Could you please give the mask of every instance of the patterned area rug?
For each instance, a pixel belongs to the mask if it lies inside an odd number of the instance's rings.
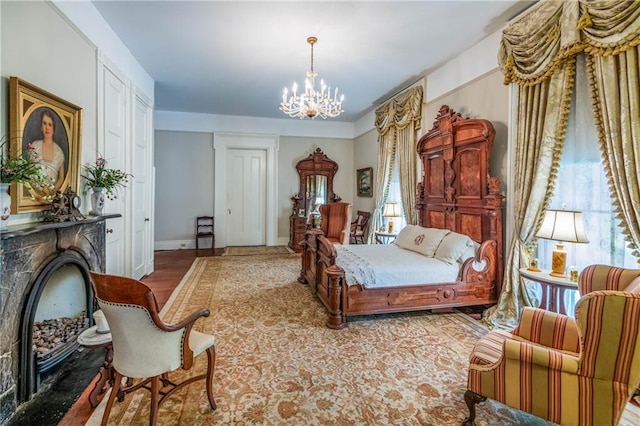
[[[234,256],[257,255],[262,255],[269,254],[273,255],[278,254],[284,254],[295,253],[286,246],[241,246],[237,247],[226,247],[223,256]]]
[[[311,293],[309,287],[296,282],[300,266],[298,256],[284,255],[248,256],[198,258],[177,289],[164,316],[166,321],[175,322],[201,306],[210,306],[211,316],[197,321],[195,329],[216,335],[217,356],[214,391],[218,408],[214,412],[209,409],[202,380],[175,394],[164,403],[159,414],[160,425],[460,425],[468,412],[463,397],[466,383],[468,356],[476,340],[487,331],[482,325],[461,313],[445,314],[415,313],[361,317],[351,321],[347,329],[336,331],[325,328],[326,311]],[[110,425],[148,425],[149,393],[140,389],[114,405],[110,418]],[[529,415],[489,401],[478,406],[478,425],[544,425],[548,423]],[[206,366],[206,356],[200,355],[191,371],[169,375],[175,378],[202,373]],[[87,424],[99,424],[105,404],[105,397]]]

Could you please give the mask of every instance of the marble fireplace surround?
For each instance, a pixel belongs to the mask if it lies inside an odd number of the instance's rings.
[[[42,289],[46,284],[46,279],[57,269],[66,265],[75,265],[82,273],[87,290],[89,286],[88,269],[104,272],[105,258],[105,219],[119,215],[106,216],[92,217],[80,221],[56,223],[33,223],[24,225],[10,226],[9,230],[0,234],[0,265],[1,269],[0,294],[0,424],[4,423],[16,410],[17,406],[30,398],[33,391],[33,368],[26,364],[33,362],[33,354],[30,348],[31,334],[27,341],[23,339],[24,330],[30,330],[29,318],[33,320],[29,310],[35,310]],[[87,314],[90,319],[93,306],[87,306]]]

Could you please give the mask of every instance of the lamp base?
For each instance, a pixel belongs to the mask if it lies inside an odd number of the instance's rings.
[[[565,273],[566,267],[566,252],[564,249],[564,244],[558,242],[556,248],[552,253],[552,271],[549,275],[556,277],[565,278],[567,277]]]

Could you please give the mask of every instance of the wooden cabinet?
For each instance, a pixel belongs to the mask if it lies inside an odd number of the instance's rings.
[[[301,251],[300,243],[304,238],[305,233],[307,228],[307,218],[303,216],[304,217],[295,216],[291,215],[290,218],[290,232],[289,247],[297,253]]]

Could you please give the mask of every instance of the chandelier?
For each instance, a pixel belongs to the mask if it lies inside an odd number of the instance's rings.
[[[338,101],[338,88],[336,87],[332,98],[331,93],[331,86],[328,87],[321,79],[319,92],[315,88],[315,79],[318,75],[313,68],[313,46],[317,41],[317,37],[308,37],[307,41],[311,46],[311,68],[306,74],[304,92],[299,95],[297,93],[297,83],[294,82],[292,89],[292,96],[289,98],[289,93],[287,88],[284,89],[280,109],[286,114],[292,117],[298,117],[302,119],[306,117],[314,119],[318,116],[324,119],[328,117],[336,117],[342,113],[342,103],[344,99],[343,94]]]

